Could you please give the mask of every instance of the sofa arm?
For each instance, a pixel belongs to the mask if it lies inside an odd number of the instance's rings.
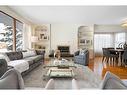
[[[15,68],[13,66],[9,66],[8,65],[7,70]]]
[[[79,55],[79,51],[77,51],[74,53],[74,57],[75,56]]]
[[[36,50],[36,54],[39,55],[44,55],[45,54],[45,50]]]

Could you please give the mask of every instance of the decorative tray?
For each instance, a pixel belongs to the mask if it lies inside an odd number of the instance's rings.
[[[74,77],[75,75],[72,69],[49,69],[48,73],[47,71],[47,76],[52,77]]]

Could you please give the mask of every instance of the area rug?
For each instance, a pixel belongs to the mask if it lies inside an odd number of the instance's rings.
[[[95,89],[99,88],[99,86],[101,82],[101,77],[100,79],[99,75],[97,75],[91,70],[86,66],[78,65],[77,63],[76,67],[77,65],[77,68],[73,68],[74,72],[76,75],[75,79],[77,80],[78,85],[80,89]],[[44,65],[43,64],[41,65],[40,66],[36,68],[28,74],[27,75],[23,77],[25,85],[25,87],[35,87],[44,88],[49,79],[46,78],[42,75],[45,75],[48,70],[49,69],[44,68]],[[73,78],[56,78],[54,79],[55,83],[55,89],[71,89],[72,87],[71,83],[72,79]]]

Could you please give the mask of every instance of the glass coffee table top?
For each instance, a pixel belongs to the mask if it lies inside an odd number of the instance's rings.
[[[47,69],[47,73],[43,76],[46,78],[46,77],[49,78],[53,77],[58,78],[70,78],[75,77],[75,75],[72,68],[77,68],[76,64],[75,63],[71,61],[61,60],[54,60],[50,61],[50,63],[46,64],[45,64],[44,68]]]
[[[51,63],[45,64],[44,68],[49,67],[53,67],[64,68],[75,67],[76,68],[77,67],[76,64],[70,61],[66,61],[56,60],[52,60],[54,61],[49,62]]]

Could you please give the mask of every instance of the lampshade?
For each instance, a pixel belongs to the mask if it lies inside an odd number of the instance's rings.
[[[127,21],[126,23],[122,23],[121,27],[122,26],[123,27],[127,27]]]
[[[7,46],[5,42],[0,42],[0,49],[4,49],[8,47]]]
[[[38,42],[38,37],[36,36],[32,36],[31,39],[32,42]]]

